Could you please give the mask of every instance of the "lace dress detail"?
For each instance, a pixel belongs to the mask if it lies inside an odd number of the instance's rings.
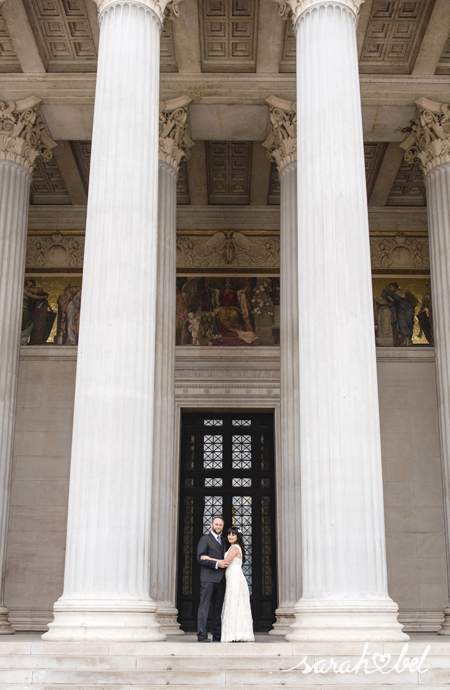
[[[221,642],[246,641],[254,641],[253,626],[248,587],[242,568],[242,552],[239,546],[236,545],[240,552],[241,558],[235,557],[226,570],[225,574],[226,580],[226,586],[225,597],[222,612],[222,623]]]

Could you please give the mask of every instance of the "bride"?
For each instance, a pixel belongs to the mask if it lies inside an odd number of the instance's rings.
[[[223,558],[228,565],[226,569],[226,586],[225,597],[222,612],[222,623],[221,642],[233,642],[254,641],[253,624],[250,605],[248,585],[242,570],[242,566],[245,561],[245,548],[242,533],[238,528],[232,527],[228,529],[227,537],[230,547]],[[201,560],[217,560],[204,555]]]

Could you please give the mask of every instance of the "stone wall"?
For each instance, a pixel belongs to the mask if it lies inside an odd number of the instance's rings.
[[[402,621],[408,630],[438,630],[447,598],[446,564],[434,360],[432,348],[384,348],[377,350],[384,480],[389,593],[400,606]],[[45,630],[55,600],[62,594],[72,418],[76,365],[76,348],[66,347],[22,347],[14,454],[7,560],[5,603],[10,608],[12,624],[17,630]],[[213,352],[207,347],[203,357],[200,348],[177,348],[177,407],[230,407],[279,408],[279,348],[270,347],[253,352]],[[277,450],[283,444],[277,438]]]

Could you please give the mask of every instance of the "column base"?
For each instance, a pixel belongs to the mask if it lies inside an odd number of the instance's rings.
[[[285,636],[291,632],[291,627],[295,622],[295,616],[294,612],[295,603],[283,604],[275,610],[276,620],[271,631],[269,631],[269,635],[278,636]]]
[[[131,600],[62,600],[56,602],[54,606],[54,621],[48,625],[49,629],[41,638],[47,641],[77,641],[148,642],[165,641],[166,635],[160,631],[160,626],[156,619],[156,607],[153,601]]]
[[[177,620],[178,614],[178,610],[169,604],[164,603],[154,602],[157,606],[156,617],[157,622],[160,626],[160,631],[168,636],[177,636],[184,635],[184,631],[180,629],[180,625]]]
[[[384,642],[409,640],[409,636],[402,631],[402,627],[397,618],[398,606],[391,600],[349,600],[312,599],[299,601],[294,608],[295,616],[295,622],[286,638],[289,642],[304,641],[358,641],[379,641]]]
[[[11,635],[15,633],[10,624],[9,619],[9,610],[3,603],[0,607],[0,635]]]
[[[444,617],[444,622],[442,623],[442,627],[438,632],[439,635],[443,635],[448,636],[450,635],[450,604],[444,609],[443,613]]]

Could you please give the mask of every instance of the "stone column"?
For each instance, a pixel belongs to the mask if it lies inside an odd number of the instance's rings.
[[[405,160],[410,163],[419,161],[425,178],[428,224],[435,356],[443,488],[445,531],[446,529],[449,594],[450,600],[450,271],[450,105],[438,103],[422,97],[416,102],[418,117],[413,126],[413,132],[401,146],[405,151]],[[445,620],[439,634],[450,635],[450,602],[444,611]]]
[[[157,246],[159,79],[160,36],[167,0],[97,0],[99,8],[100,36],[83,277],[83,305],[79,339],[72,448],[64,593],[54,606],[55,617],[43,639],[52,640],[154,641],[165,639],[156,620],[156,606],[149,594],[150,557],[154,558],[150,534],[154,392]]]
[[[0,634],[14,633],[8,622],[8,610],[4,603],[4,576],[8,527],[11,473],[19,364],[19,355],[27,232],[30,186],[35,165],[41,159],[48,161],[52,156],[51,149],[57,146],[45,132],[44,126],[38,114],[39,99],[32,96],[17,102],[0,102],[0,497]]]
[[[360,641],[369,640],[388,641],[408,639],[397,620],[398,606],[388,597],[382,475],[368,221],[356,36],[357,12],[363,0],[278,0],[282,13],[289,12],[295,25],[297,48],[298,267],[299,334],[300,428],[302,553],[302,597],[295,607],[296,621],[287,637],[288,641]]]
[[[180,161],[189,157],[189,150],[194,144],[186,133],[187,121],[187,110],[191,99],[185,96],[160,103],[159,142],[158,238],[157,259],[157,280],[155,376],[155,398],[158,402],[154,414],[154,458],[152,488],[152,552],[150,560],[150,590],[157,606],[157,619],[161,626],[161,631],[169,635],[183,634],[177,621],[178,612],[175,606],[176,592],[177,509],[178,503],[178,460],[175,456],[175,355],[176,267],[176,226],[177,182]]]
[[[266,99],[270,110],[271,131],[263,146],[267,148],[268,159],[276,164],[280,180],[280,283],[282,297],[280,314],[281,376],[281,422],[280,457],[277,464],[277,487],[280,498],[278,502],[278,567],[279,605],[276,611],[277,620],[270,635],[285,635],[289,633],[291,624],[295,622],[294,607],[301,594],[301,522],[299,512],[301,504],[300,468],[299,409],[298,291],[297,238],[297,124],[295,103],[272,96]]]

